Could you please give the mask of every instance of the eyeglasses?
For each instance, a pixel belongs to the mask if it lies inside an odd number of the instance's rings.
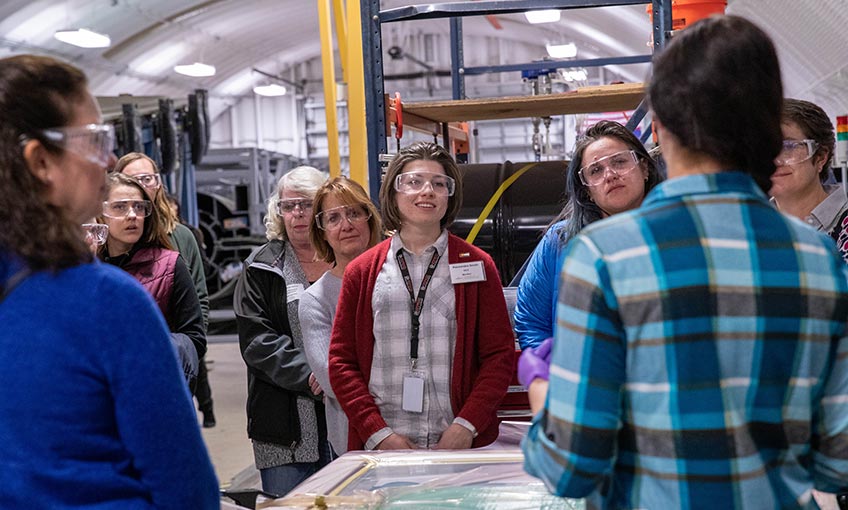
[[[815,140],[809,139],[801,140],[783,140],[782,148],[775,161],[775,166],[784,166],[798,164],[808,160],[813,157],[820,145]]]
[[[429,184],[430,188],[434,194],[442,196],[452,196],[455,191],[455,180],[447,175],[429,172],[413,172],[411,173],[403,173],[396,176],[394,186],[396,191],[401,193],[410,194],[420,193]]]
[[[147,200],[140,200],[124,199],[122,200],[108,201],[103,203],[103,215],[109,218],[120,219],[127,217],[131,212],[140,217],[146,217],[150,215],[152,211],[152,203]]]
[[[85,241],[89,244],[95,244],[99,246],[105,244],[107,240],[109,229],[108,225],[100,223],[86,223],[82,225],[85,235]]]
[[[299,208],[302,214],[312,211],[312,200],[302,199],[287,199],[283,200],[278,200],[276,208],[279,215],[289,215],[294,214],[295,208]]]
[[[132,176],[135,179],[145,188],[152,189],[158,189],[161,185],[161,179],[160,175],[155,173],[149,174],[139,174]]]
[[[343,220],[347,220],[351,224],[364,222],[371,218],[371,212],[360,206],[340,206],[325,210],[315,216],[316,224],[320,229],[328,231],[335,230],[342,226]]]
[[[578,172],[581,182],[587,186],[597,186],[603,183],[605,179],[607,170],[616,176],[623,176],[631,172],[638,166],[639,160],[635,151],[631,150],[622,151],[606,156],[595,161],[591,164],[583,167]]]
[[[68,151],[77,154],[92,163],[105,167],[110,163],[115,146],[115,134],[114,127],[109,124],[91,124],[81,127],[62,127],[46,129],[41,132],[44,137]]]

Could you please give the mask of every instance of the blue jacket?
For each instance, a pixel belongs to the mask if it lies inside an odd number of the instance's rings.
[[[87,508],[132,510],[189,508],[206,509],[219,508],[218,484],[197,424],[195,412],[173,350],[165,322],[151,297],[131,276],[108,264],[90,263],[53,273],[39,272],[27,277],[0,305],[0,445],[0,507],[23,508],[77,509]],[[0,286],[13,274],[16,264],[0,251]]]
[[[527,268],[519,284],[514,315],[515,329],[521,349],[538,346],[544,339],[553,336],[555,316],[558,293],[558,277],[563,259],[562,255],[565,243],[560,240],[560,232],[568,220],[563,220],[550,227],[531,255]]]

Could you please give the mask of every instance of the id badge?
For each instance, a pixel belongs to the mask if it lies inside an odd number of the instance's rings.
[[[402,409],[407,412],[420,413],[423,411],[424,392],[425,382],[424,374],[419,371],[410,371],[405,374],[403,380]]]

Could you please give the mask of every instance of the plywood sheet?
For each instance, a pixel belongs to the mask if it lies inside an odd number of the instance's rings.
[[[516,96],[493,98],[483,98],[449,101],[403,103],[404,111],[438,122],[447,122],[548,116],[554,115],[632,110],[637,107],[644,94],[644,83],[627,83],[621,84],[585,87],[563,93],[535,96]]]

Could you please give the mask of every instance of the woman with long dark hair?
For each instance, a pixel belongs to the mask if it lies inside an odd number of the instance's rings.
[[[577,141],[567,172],[566,188],[567,202],[534,251],[519,285],[514,315],[516,331],[521,349],[536,347],[546,339],[553,336],[561,256],[569,240],[587,225],[612,215],[638,207],[647,193],[661,181],[657,166],[637,137],[624,126],[616,122],[603,120],[588,129]]]
[[[179,253],[173,250],[158,211],[148,199],[143,188],[137,180],[120,173],[113,172],[107,176],[107,195],[100,220],[110,227],[106,242],[98,251],[99,257],[106,262],[121,268],[129,273],[150,292],[162,312],[171,333],[171,337],[189,385],[193,386],[198,370],[198,360],[206,353],[206,342],[200,305],[187,267]]]
[[[190,398],[176,362],[161,362],[174,356],[165,324],[151,297],[127,273],[94,261],[79,225],[100,213],[105,192],[105,171],[113,162],[114,131],[104,123],[81,70],[49,57],[22,55],[0,60],[0,314],[0,438],[6,447],[0,449],[0,499],[3,507],[16,508],[217,508],[219,504],[217,481],[197,425]]]

